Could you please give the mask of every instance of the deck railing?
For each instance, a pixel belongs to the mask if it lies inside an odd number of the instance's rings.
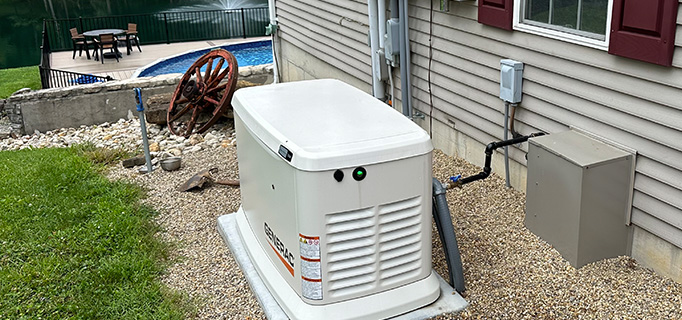
[[[43,19],[43,27],[41,37],[41,55],[40,68],[50,68],[50,64],[51,52],[52,52],[49,41],[49,38],[46,31],[47,22]]]
[[[268,7],[259,7],[255,8],[247,8],[223,10],[177,12],[166,12],[151,14],[141,14],[98,17],[83,17],[68,19],[55,19],[45,20],[45,28],[49,42],[52,51],[72,50],[71,38],[69,28],[77,28],[79,33],[90,30],[99,29],[127,29],[127,23],[136,23],[141,44],[150,44],[179,42],[261,36],[265,35],[265,27],[269,22]]]
[[[109,76],[106,77],[60,70],[47,68],[39,67],[40,71],[41,81],[43,89],[50,88],[64,87],[85,84],[110,81],[114,79]]]
[[[39,66],[39,70],[41,81],[41,85],[43,89],[62,87],[99,82],[107,82],[105,81],[115,80],[109,76],[105,77],[86,74],[67,71],[62,70],[52,69],[50,61],[51,57],[51,47],[48,34],[46,31],[46,23],[44,20],[43,27],[41,49],[41,61]]]

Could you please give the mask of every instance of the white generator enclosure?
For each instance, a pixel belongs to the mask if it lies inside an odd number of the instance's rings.
[[[439,283],[431,268],[432,190],[432,145],[426,132],[395,110],[356,88],[336,80],[313,80],[239,89],[233,98],[241,186],[242,206],[237,214],[237,228],[251,259],[263,281],[287,315],[294,319],[372,319],[396,316],[431,303],[439,297]]]

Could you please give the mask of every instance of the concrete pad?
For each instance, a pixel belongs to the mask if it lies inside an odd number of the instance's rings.
[[[217,228],[220,234],[228,245],[233,256],[240,266],[247,279],[252,290],[268,319],[289,319],[267,288],[254,266],[243,244],[236,225],[236,213],[221,215],[218,219]],[[393,318],[393,319],[406,320],[428,319],[444,313],[458,312],[464,309],[468,304],[445,280],[438,276],[441,292],[439,297],[436,301],[429,305],[402,315]]]

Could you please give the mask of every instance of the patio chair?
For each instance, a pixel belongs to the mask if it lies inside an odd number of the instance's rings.
[[[102,64],[104,63],[104,49],[110,49],[110,51],[114,53],[114,57],[116,58],[117,62],[119,62],[119,55],[117,38],[113,34],[109,33],[110,34],[103,34],[99,35],[99,39],[95,41],[97,47],[97,51],[99,51],[99,58]],[[97,60],[97,55],[96,58]]]
[[[126,31],[126,38],[127,54],[129,55],[132,50],[132,46],[133,42],[135,43],[139,51],[141,52],[141,49],[139,43],[139,39],[137,29],[137,24],[133,23],[128,23],[128,28]]]
[[[82,56],[82,51],[85,50],[87,59],[90,59],[89,48],[90,46],[94,46],[94,41],[87,41],[84,35],[78,33],[77,28],[71,28],[70,30],[73,47],[73,54],[72,59],[75,59],[76,50],[78,49],[79,53],[79,56]]]

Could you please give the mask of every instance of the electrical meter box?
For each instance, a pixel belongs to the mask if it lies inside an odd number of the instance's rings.
[[[568,131],[560,133],[537,137],[529,140],[526,211],[525,222],[528,229],[556,248],[571,265],[577,268],[595,261],[627,254],[628,228],[626,221],[632,202],[632,184],[634,165],[634,155],[575,131]]]
[[[338,80],[313,80],[247,88],[236,91],[232,103],[234,108],[242,204],[236,215],[237,229],[256,270],[283,310],[293,319],[374,319],[392,317],[431,303],[439,297],[439,283],[431,268],[432,192],[432,144],[426,132],[401,114],[368,94]]]
[[[500,98],[505,101],[511,103],[517,103],[521,102],[522,94],[523,64],[523,63],[517,61],[506,59],[500,61],[501,66],[500,73],[501,71],[500,80]]]

